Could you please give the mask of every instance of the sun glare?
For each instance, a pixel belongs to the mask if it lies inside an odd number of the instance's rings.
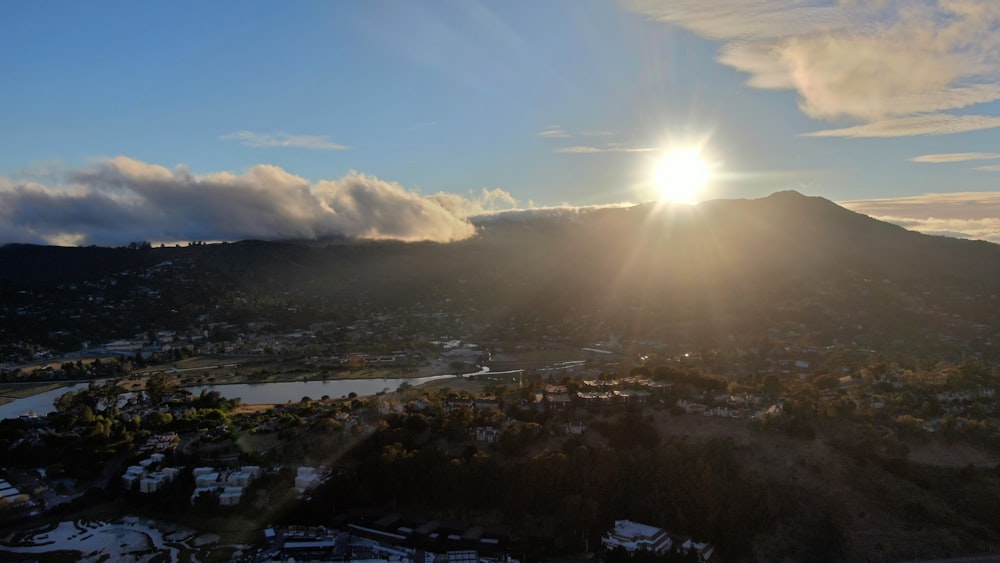
[[[656,166],[654,173],[653,183],[659,194],[659,199],[665,202],[691,204],[697,203],[697,197],[705,185],[711,178],[711,166],[703,158],[699,150],[695,149],[672,149],[665,152],[662,158]]]

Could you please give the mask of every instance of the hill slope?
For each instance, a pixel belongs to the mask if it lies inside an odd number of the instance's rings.
[[[476,237],[452,244],[344,241],[276,242],[257,241],[158,249],[65,248],[9,245],[0,248],[0,278],[6,315],[17,314],[11,307],[71,306],[67,288],[113,300],[140,287],[155,297],[119,313],[122,331],[145,327],[128,317],[134,313],[152,325],[179,328],[201,319],[241,322],[282,309],[281,322],[301,326],[325,320],[346,321],[371,313],[402,308],[411,313],[440,311],[463,316],[485,338],[548,337],[585,342],[612,334],[714,347],[731,338],[757,338],[764,334],[808,333],[816,343],[853,342],[870,347],[937,338],[943,329],[966,345],[984,337],[974,329],[997,319],[1000,282],[1000,245],[923,235],[846,210],[825,199],[784,191],[759,200],[713,200],[697,206],[646,205],[547,216],[501,215],[481,223]],[[268,300],[274,307],[233,307],[234,294],[255,304]],[[76,303],[77,315],[88,315],[88,305]],[[51,321],[44,330],[64,330]]]

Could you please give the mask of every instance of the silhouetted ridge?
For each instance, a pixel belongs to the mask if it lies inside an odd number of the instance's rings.
[[[988,283],[1000,278],[1000,247],[990,244],[923,235],[850,211],[824,198],[806,196],[791,190],[752,200],[712,200],[696,206],[647,205],[539,215],[521,214],[516,220],[483,222],[476,238],[449,244],[352,241],[336,237],[319,241],[245,241],[235,243],[147,249],[73,248],[9,245],[0,248],[0,278],[19,283],[54,283],[112,275],[118,271],[146,269],[166,260],[190,263],[208,274],[245,280],[282,280],[292,275],[323,281],[349,292],[350,283],[365,283],[364,290],[418,287],[421,283],[450,283],[450,278],[472,280],[499,291],[506,282],[524,286],[561,286],[568,293],[590,294],[606,283],[602,276],[622,278],[623,287],[659,282],[665,291],[679,283],[714,287],[746,280],[761,282],[779,276],[826,276],[850,273],[870,278],[944,278]]]

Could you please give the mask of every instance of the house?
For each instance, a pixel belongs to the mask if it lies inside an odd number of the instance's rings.
[[[500,404],[495,396],[485,396],[475,400],[474,405],[474,409],[477,411],[481,411],[500,408]]]
[[[234,506],[238,504],[243,494],[243,488],[238,486],[234,487],[225,487],[219,497],[219,502],[220,506]]]
[[[613,404],[616,402],[619,396],[617,391],[591,391],[587,392],[580,392],[576,395],[586,406],[605,406]]]
[[[628,404],[644,404],[648,402],[650,395],[649,391],[639,390],[624,389],[618,392],[618,397],[624,402]]]
[[[132,490],[140,478],[134,475],[126,474],[122,475],[122,487],[126,490]]]
[[[565,425],[565,431],[567,435],[582,435],[586,428],[582,422],[567,422]]]
[[[626,520],[616,520],[613,529],[601,538],[602,544],[608,549],[623,549],[630,553],[645,551],[657,554],[665,554],[672,548],[673,542],[668,533],[663,529]]]
[[[714,552],[714,546],[708,543],[701,543],[688,539],[679,547],[679,551],[683,554],[687,554],[693,551],[697,554],[698,561],[702,563],[708,562]]]
[[[215,486],[219,481],[219,473],[215,472],[205,473],[195,475],[196,488],[206,488]]]
[[[226,483],[235,487],[247,487],[253,479],[249,473],[238,471],[234,471],[227,476]]]
[[[465,409],[472,410],[474,406],[474,400],[467,398],[465,399],[448,399],[444,401],[442,408],[443,411],[447,413],[453,412]]]
[[[567,387],[563,385],[550,385],[545,385],[543,397],[545,403],[549,408],[561,410],[569,406],[571,401],[570,394]]]
[[[706,405],[695,403],[690,402],[684,399],[677,399],[676,406],[684,409],[686,413],[691,414],[697,413],[704,414],[708,408]]]
[[[329,469],[322,467],[317,468],[305,466],[301,466],[297,470],[295,481],[295,487],[301,494],[319,485],[325,478],[329,476]]]
[[[147,493],[145,494],[153,493],[159,490],[166,480],[161,474],[156,474],[142,479],[139,482],[140,486],[139,489],[141,493]]]
[[[497,442],[502,432],[502,430],[489,426],[487,427],[477,427],[475,430],[475,438],[477,441],[481,441],[493,444]]]

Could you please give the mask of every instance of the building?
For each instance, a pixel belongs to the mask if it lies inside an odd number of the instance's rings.
[[[208,473],[196,474],[195,479],[196,487],[203,488],[213,487],[219,484],[219,473],[215,472]]]
[[[712,556],[714,552],[714,548],[711,544],[702,542],[702,543],[691,541],[693,540],[688,539],[680,546],[679,551],[684,554],[690,553],[692,550],[696,553],[699,561],[703,563],[707,562]]]
[[[603,545],[608,549],[623,549],[628,552],[633,553],[637,551],[646,551],[658,554],[665,554],[672,548],[673,543],[668,533],[663,529],[626,520],[616,520],[613,528],[601,540]]]
[[[225,487],[219,497],[219,502],[220,506],[234,506],[239,503],[243,493],[243,487],[235,486],[237,487]]]
[[[155,474],[143,479],[139,480],[140,488],[140,492],[148,494],[158,491],[162,486],[166,480],[162,475]]]
[[[488,427],[479,427],[475,428],[475,436],[476,440],[493,444],[497,442],[502,431],[489,425]]]
[[[321,468],[318,472],[317,468],[305,466],[300,466],[297,470],[295,481],[295,487],[301,494],[319,485],[326,475]]]

